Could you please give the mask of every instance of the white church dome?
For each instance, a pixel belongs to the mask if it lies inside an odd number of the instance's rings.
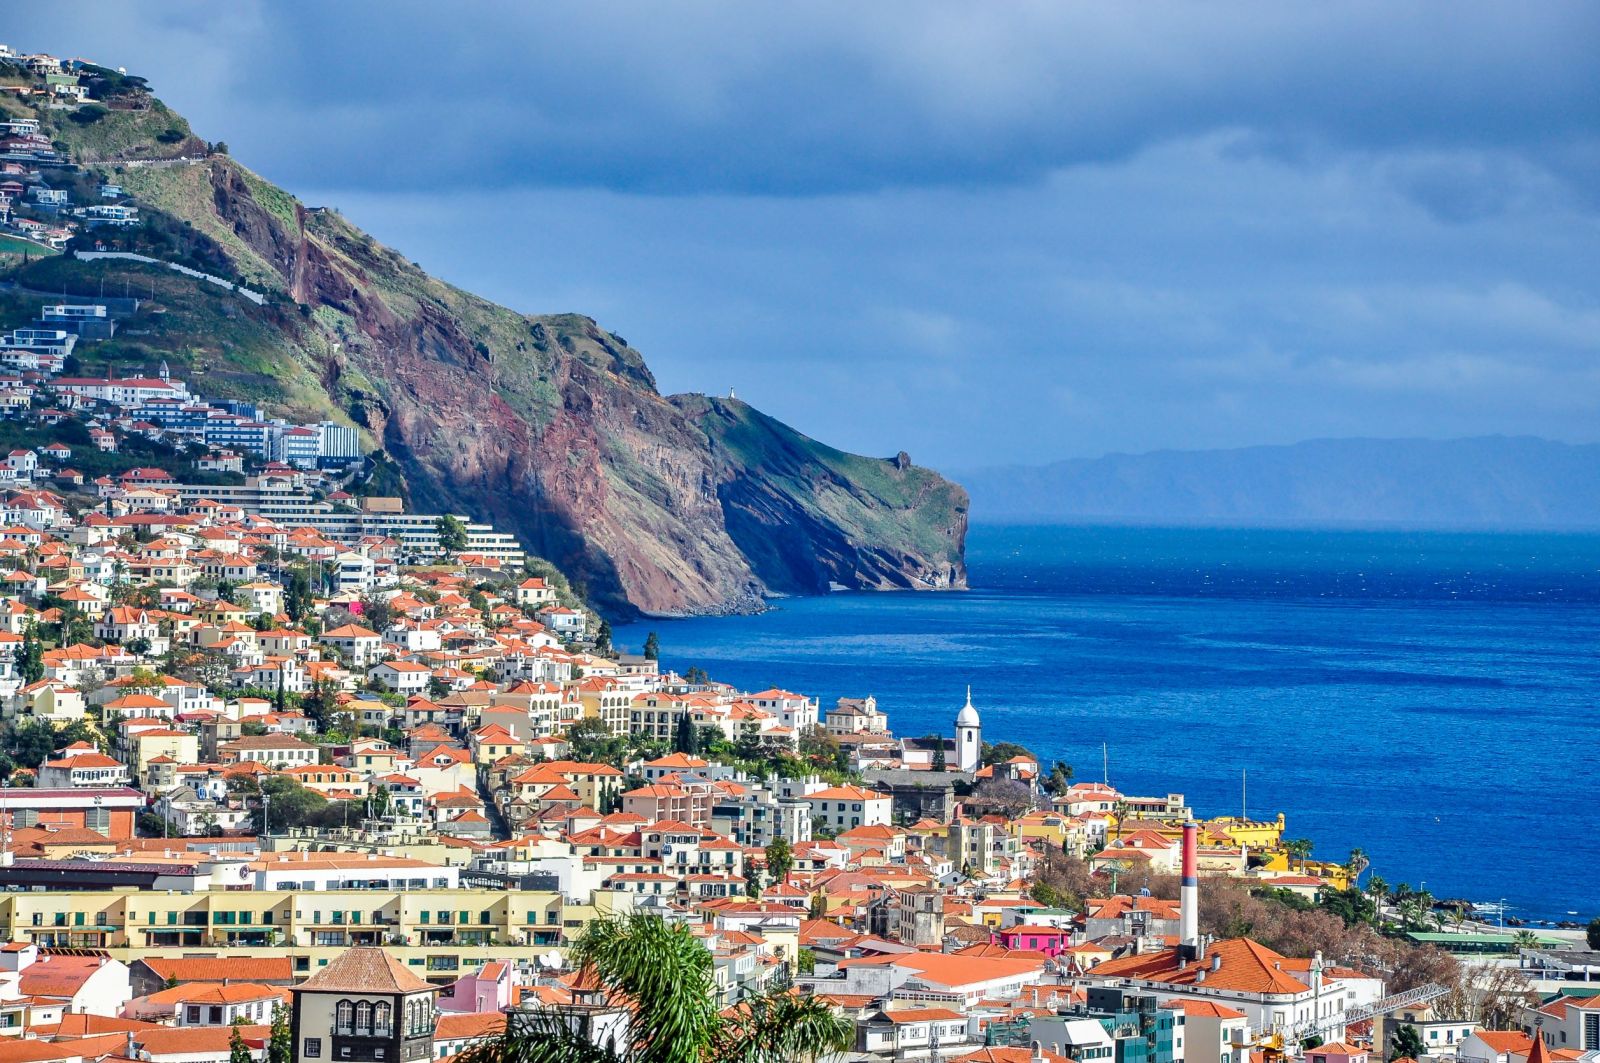
[[[967,698],[965,704],[958,714],[955,723],[957,727],[980,727],[979,715],[972,702],[970,685],[967,691]]]

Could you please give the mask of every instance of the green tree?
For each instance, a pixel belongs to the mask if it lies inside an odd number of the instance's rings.
[[[657,634],[654,630],[648,633],[643,646],[643,656],[648,660],[659,660],[659,642]]]
[[[698,751],[698,735],[690,714],[686,711],[680,716],[674,731],[673,751],[689,755],[696,755]]]
[[[718,1005],[711,954],[682,923],[669,923],[655,915],[634,914],[620,920],[596,920],[588,926],[572,952],[579,967],[631,1013],[625,1043],[600,1046],[558,1014],[526,1016],[508,1023],[504,1033],[466,1048],[459,1063],[785,1063],[847,1050],[853,1042],[853,1026],[820,1000],[779,990],[747,998],[725,1013]]]
[[[786,881],[794,865],[793,853],[789,842],[784,837],[778,836],[765,848],[766,865],[769,882],[776,884]]]
[[[1029,895],[1035,902],[1050,908],[1065,908],[1070,906],[1072,899],[1050,884],[1043,881],[1037,881],[1030,887]]]
[[[26,628],[18,660],[18,670],[24,685],[30,685],[44,678],[45,670],[42,658],[42,646],[38,636],[37,625],[30,620]]]
[[[1301,872],[1305,870],[1306,862],[1313,850],[1314,844],[1312,840],[1304,838],[1283,840],[1282,846],[1291,861],[1298,860]]]
[[[603,618],[599,622],[594,641],[594,652],[599,655],[609,655],[612,651],[612,630],[608,621]]]
[[[1073,777],[1073,771],[1072,766],[1063,761],[1057,759],[1053,764],[1049,775],[1043,785],[1047,792],[1053,795],[1058,796],[1065,794],[1070,787]]]
[[[1015,743],[1002,741],[994,744],[984,743],[981,748],[981,763],[986,766],[1003,763],[1016,757],[1021,756],[1030,759],[1035,759],[1032,753],[1027,748]]]
[[[598,718],[587,717],[576,721],[568,728],[566,735],[572,758],[581,761],[604,763],[619,767],[627,752],[627,738],[612,734],[610,728]]]
[[[1596,917],[1590,921],[1587,925],[1585,933],[1588,946],[1591,950],[1600,950],[1600,917]]]
[[[947,768],[947,762],[944,738],[938,735],[927,735],[922,741],[933,744],[933,753],[931,763],[931,770],[938,772],[944,772]]]
[[[808,911],[808,918],[815,920],[821,920],[826,919],[827,914],[826,895],[820,891],[812,896]]]
[[[1390,1043],[1389,1060],[1405,1058],[1416,1060],[1421,1058],[1425,1051],[1424,1044],[1416,1027],[1410,1024],[1401,1024],[1396,1027]]]
[[[1368,881],[1365,890],[1372,899],[1375,905],[1381,909],[1382,904],[1388,900],[1389,894],[1389,889],[1387,881],[1375,873]]]
[[[285,612],[294,623],[301,623],[306,617],[314,612],[314,598],[309,576],[302,566],[296,569],[290,577],[285,597]]]
[[[1366,893],[1356,887],[1343,890],[1327,890],[1322,895],[1318,907],[1338,915],[1348,928],[1371,922],[1376,915],[1376,907]]]
[[[1120,798],[1114,803],[1112,811],[1115,822],[1115,839],[1120,843],[1125,822],[1132,808],[1125,799]]]
[[[249,1048],[243,1041],[239,1028],[236,1024],[232,1030],[229,1041],[230,1048],[229,1057],[229,1063],[253,1063]]]
[[[1517,931],[1513,937],[1513,946],[1520,950],[1525,949],[1531,950],[1540,948],[1540,940],[1536,934],[1529,930],[1524,929]]]
[[[465,550],[468,544],[466,527],[461,521],[451,515],[443,515],[436,520],[435,528],[440,549],[447,557],[452,558]]]
[[[7,746],[8,751],[16,763],[23,767],[37,769],[58,746],[57,735],[49,723],[41,719],[29,717],[13,722]]]
[[[291,1031],[289,1010],[281,1005],[276,1005],[272,1013],[270,1037],[267,1046],[267,1056],[266,1063],[293,1063],[293,1036]]]
[[[260,794],[266,799],[266,811],[263,813],[263,801],[256,801],[252,813],[253,828],[259,833],[263,830],[263,815],[266,817],[265,826],[278,833],[302,826],[335,826],[341,821],[338,815],[329,816],[330,804],[322,795],[303,787],[295,779],[285,776],[268,776],[259,783]]]

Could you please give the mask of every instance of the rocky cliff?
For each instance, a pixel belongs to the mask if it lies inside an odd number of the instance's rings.
[[[131,249],[187,261],[241,280],[269,295],[262,308],[195,286],[162,285],[164,326],[137,341],[140,355],[167,357],[206,394],[256,399],[278,412],[330,416],[359,426],[398,466],[413,504],[493,520],[560,567],[601,607],[657,615],[756,609],[764,595],[846,588],[961,588],[967,502],[963,489],[904,459],[868,459],[830,449],[740,403],[693,396],[662,397],[640,353],[588,318],[572,315],[524,316],[445,284],[354,227],[333,210],[308,208],[223,154],[192,164],[123,165],[177,152],[156,136],[167,117],[151,122],[152,101],[121,100],[94,127],[96,150],[77,153],[100,174],[115,172],[148,218],[142,230],[116,237]],[[60,261],[37,266],[46,284],[135,267]],[[51,112],[38,112],[56,137],[71,145],[86,132]],[[144,123],[152,135],[107,136],[104,123]]]

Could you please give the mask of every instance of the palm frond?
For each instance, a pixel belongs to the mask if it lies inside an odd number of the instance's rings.
[[[854,1043],[854,1026],[821,1000],[789,991],[777,991],[741,1002],[724,1021],[715,1053],[719,1063],[793,1063],[804,1060],[814,1060],[827,1053],[848,1051]]]
[[[608,990],[623,997],[633,1016],[630,1025],[630,1054],[635,1063],[702,1063],[715,1037],[719,1023],[715,1002],[713,960],[708,950],[681,924],[669,923],[657,916],[635,913],[619,920],[597,921],[589,925],[574,951],[579,962],[591,970]]]
[[[627,1063],[615,1046],[596,1045],[578,1014],[557,1009],[520,1009],[509,1012],[504,1032],[479,1039],[465,1047],[457,1057],[457,1063]]]

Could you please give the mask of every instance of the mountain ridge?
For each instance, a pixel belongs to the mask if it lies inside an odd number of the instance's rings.
[[[1037,522],[1108,520],[1293,524],[1408,524],[1450,527],[1600,528],[1600,444],[1566,444],[1536,437],[1491,435],[1444,440],[1413,438],[1328,438],[1291,444],[1194,451],[1167,450],[1062,461],[1040,466],[1002,466],[970,470],[965,475],[976,521]]]
[[[834,588],[964,588],[965,493],[960,486],[906,461],[845,455],[745,407],[730,419],[725,400],[661,395],[642,355],[592,319],[578,314],[523,315],[434,278],[330,209],[308,206],[199,138],[139,83],[102,102],[89,123],[5,98],[5,112],[28,111],[88,173],[120,182],[144,214],[137,230],[80,233],[73,246],[132,250],[228,277],[267,294],[263,307],[173,283],[156,268],[115,261],[81,263],[66,257],[32,264],[16,274],[26,286],[52,291],[134,280],[162,310],[160,334],[99,344],[106,363],[168,359],[210,394],[263,402],[274,413],[304,411],[350,424],[394,462],[413,504],[490,519],[566,572],[598,604],[617,614],[679,615],[753,610],[770,594],[822,593]],[[722,434],[737,429],[762,457],[783,455],[783,473],[770,479]]]

